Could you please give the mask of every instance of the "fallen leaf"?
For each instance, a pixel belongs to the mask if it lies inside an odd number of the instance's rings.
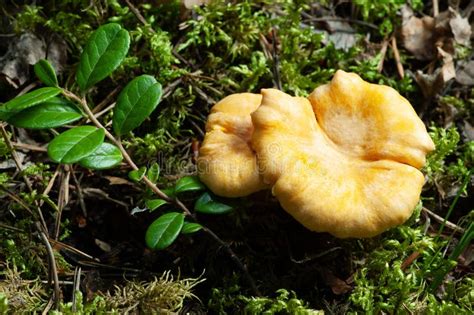
[[[419,85],[423,95],[427,99],[429,99],[436,95],[444,86],[445,81],[443,79],[441,68],[439,68],[432,74],[426,74],[419,70],[415,73],[415,79],[418,84]]]
[[[131,182],[121,177],[111,176],[105,176],[103,177],[109,181],[109,185],[127,185],[134,186],[134,183]]]
[[[468,46],[470,45],[471,27],[467,18],[463,18],[460,14],[453,9],[449,8],[451,15],[449,22],[455,41],[460,44]]]
[[[454,66],[453,57],[451,54],[445,51],[440,47],[437,47],[438,52],[442,59],[443,63],[441,70],[441,74],[444,82],[445,83],[451,79],[456,77],[456,71]]]
[[[474,128],[469,122],[465,121],[464,120],[463,133],[468,141],[474,141]]]
[[[110,252],[111,250],[111,246],[107,243],[98,239],[94,239],[95,243],[99,248],[105,252]]]
[[[30,66],[35,64],[39,60],[45,58],[46,52],[46,45],[42,40],[32,33],[24,33],[18,39],[14,38],[10,44],[6,54],[0,58],[0,74],[6,76],[8,82],[16,88],[24,84],[30,78]]]
[[[335,295],[341,295],[346,293],[353,289],[352,288],[352,287],[343,280],[335,276],[333,272],[326,268],[321,267],[319,271],[326,285],[330,286],[332,291]]]
[[[333,43],[336,49],[341,49],[347,51],[356,44],[356,34],[355,30],[351,27],[349,23],[342,21],[325,21],[325,23],[329,32],[329,38],[328,36],[329,41]]]
[[[456,81],[461,84],[466,85],[474,85],[474,60],[472,60],[468,62],[461,62],[458,67],[458,69],[456,73]]]
[[[414,55],[414,57],[420,60],[431,60],[436,57],[435,36],[435,19],[431,17],[427,16],[420,18],[415,17],[409,7],[405,5],[402,9],[402,17],[401,37],[403,46]]]

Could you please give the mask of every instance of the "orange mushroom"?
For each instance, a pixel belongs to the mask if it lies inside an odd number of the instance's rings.
[[[219,102],[212,108],[206,124],[206,134],[199,153],[199,157],[197,162],[200,179],[217,195],[227,197],[241,197],[266,188],[260,177],[256,160],[256,156],[249,144],[253,130],[250,114],[259,106],[262,98],[260,94],[242,93],[228,96]]]
[[[424,181],[424,175],[417,169],[424,165],[426,154],[435,148],[425,128],[408,101],[391,88],[365,82],[355,74],[338,71],[330,83],[317,88],[308,99],[290,96],[275,89],[262,90],[263,99],[259,108],[251,114],[254,127],[252,138],[252,148],[256,151],[264,182],[272,186],[272,191],[284,209],[307,228],[319,232],[328,232],[338,237],[371,237],[406,221],[410,216],[418,201]]]

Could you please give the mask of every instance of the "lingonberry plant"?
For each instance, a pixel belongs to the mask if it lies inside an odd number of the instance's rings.
[[[121,139],[143,123],[156,108],[160,102],[162,95],[162,85],[151,75],[141,75],[130,81],[119,94],[113,112],[111,132],[99,121],[87,102],[87,93],[90,88],[107,77],[120,66],[127,54],[130,44],[130,34],[118,24],[110,23],[100,27],[90,37],[81,55],[76,75],[76,81],[79,93],[75,93],[68,89],[60,87],[55,70],[47,60],[41,60],[33,67],[37,76],[45,86],[15,98],[0,107],[0,119],[16,127],[35,129],[48,129],[74,125],[56,136],[48,145],[47,153],[50,159],[61,164],[77,163],[83,167],[95,170],[107,169],[118,165],[124,160],[132,170],[129,174],[130,179],[144,184],[158,197],[145,201],[145,210],[154,211],[167,203],[173,205],[179,210],[161,214],[149,227],[145,236],[146,245],[152,249],[164,249],[173,243],[180,234],[189,234],[204,230],[220,243],[226,245],[213,232],[196,222],[195,216],[177,197],[184,192],[195,191],[205,191],[206,187],[194,176],[186,176],[177,181],[175,185],[166,189],[166,193],[155,186],[160,174],[159,164],[155,163],[148,168],[138,167],[124,148]],[[216,201],[212,195],[206,191],[197,199],[194,211],[211,214],[225,213],[232,210],[231,206]],[[232,252],[231,257],[237,258]],[[92,124],[84,123],[89,120]]]

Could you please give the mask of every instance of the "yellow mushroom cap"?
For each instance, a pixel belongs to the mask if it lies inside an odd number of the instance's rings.
[[[311,103],[320,126],[331,140],[342,150],[360,157],[374,160],[389,159],[420,168],[425,164],[425,155],[434,149],[434,144],[427,132],[424,124],[419,118],[409,102],[391,87],[364,82],[357,74],[338,70],[330,83],[316,88],[308,98]]]
[[[328,232],[338,237],[371,237],[406,221],[410,216],[418,201],[424,181],[423,175],[417,168],[424,164],[425,154],[434,148],[423,124],[419,119],[409,103],[391,88],[366,83],[356,75],[338,71],[331,83],[316,89],[309,99],[293,97],[274,89],[262,90],[262,105],[251,115],[254,127],[252,146],[257,153],[259,165],[266,183],[273,186],[272,191],[284,209],[307,228],[319,232]],[[343,86],[345,80],[350,83],[347,87]]]
[[[242,93],[228,96],[213,106],[206,125],[206,134],[200,149],[197,163],[199,176],[202,182],[206,184],[213,193],[225,197],[239,197],[248,195],[266,187],[260,177],[256,160],[256,156],[249,144],[253,131],[253,127],[250,115],[260,104],[262,98],[260,94]]]

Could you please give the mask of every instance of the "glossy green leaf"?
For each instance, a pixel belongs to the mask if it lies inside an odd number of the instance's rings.
[[[112,144],[104,142],[92,153],[79,161],[80,165],[86,168],[99,170],[111,168],[117,165],[121,162],[123,158],[119,148]]]
[[[44,102],[59,94],[61,91],[61,89],[54,87],[44,87],[46,88],[41,88],[17,97],[7,102],[2,106],[0,106],[0,119],[6,120],[13,115],[19,112],[28,108]]]
[[[58,82],[57,77],[55,71],[53,67],[48,60],[40,59],[34,66],[34,71],[36,75],[44,84],[48,86],[56,87],[58,86]]]
[[[58,97],[53,97],[45,102],[23,110],[14,114],[8,118],[7,122],[17,127],[34,129],[55,128],[75,121],[83,117],[80,111],[72,103]]]
[[[176,193],[175,192],[174,187],[170,187],[162,189],[162,192],[166,194],[167,196],[171,198],[175,198],[176,197]]]
[[[125,57],[128,51],[130,43],[130,39],[128,31],[124,29],[118,24],[114,23],[110,23],[99,27],[90,37],[81,55],[77,73],[77,83],[82,91],[86,90],[96,83],[102,80],[111,74],[121,63]]]
[[[48,145],[48,155],[55,162],[67,164],[74,163],[90,155],[103,143],[105,134],[103,129],[90,126],[79,126],[62,133],[54,138]]]
[[[147,172],[147,176],[150,181],[154,183],[156,183],[159,177],[160,172],[160,168],[158,164],[159,163],[154,162],[149,168]]]
[[[203,226],[198,223],[190,222],[184,222],[183,226],[181,230],[181,234],[191,234],[197,232],[203,228]]]
[[[161,98],[162,92],[162,88],[160,83],[158,83],[154,77],[147,75],[143,75],[134,79],[122,90],[117,99],[113,114],[113,122],[112,126],[114,131],[117,135],[122,135],[127,133],[136,128],[151,114],[158,104]]]
[[[164,205],[168,203],[168,202],[162,199],[153,199],[151,200],[147,200],[145,203],[146,207],[151,211],[153,211]]]
[[[139,182],[143,178],[147,170],[145,166],[141,167],[137,170],[133,170],[128,173],[128,177],[133,181],[135,182]]]
[[[195,206],[195,210],[198,212],[209,214],[223,214],[231,211],[233,208],[232,206],[216,201],[216,197],[211,195],[211,194],[207,192],[200,196],[200,198],[196,201]]]
[[[197,176],[186,176],[181,178],[177,181],[177,182],[175,186],[175,192],[178,193],[188,191],[194,191],[203,190],[206,188],[205,187],[198,178]]]
[[[183,226],[184,222],[184,216],[182,213],[172,212],[171,213],[167,213],[161,216],[152,223],[148,228],[146,232],[145,238],[147,246],[152,249],[163,249],[171,245],[175,241],[179,234]]]

